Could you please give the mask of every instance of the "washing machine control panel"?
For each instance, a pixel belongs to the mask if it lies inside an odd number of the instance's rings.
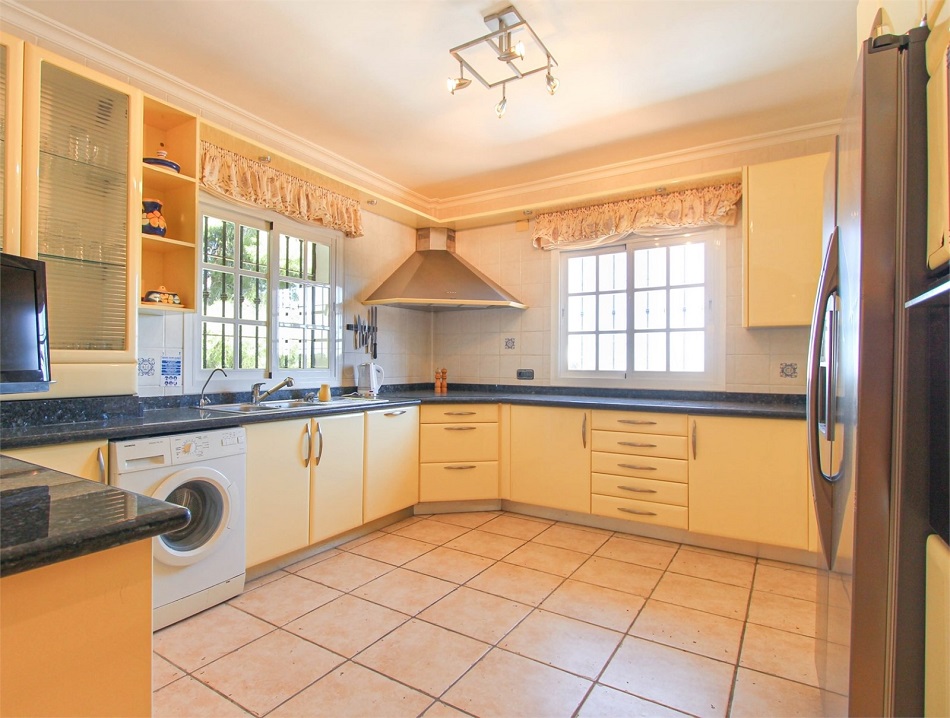
[[[211,459],[245,452],[245,434],[243,429],[237,428],[200,433],[181,435],[171,437],[172,459],[173,463],[178,464]]]

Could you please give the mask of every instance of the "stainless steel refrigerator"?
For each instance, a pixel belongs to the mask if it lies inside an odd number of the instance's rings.
[[[942,355],[945,383],[947,346],[933,347],[927,320],[904,305],[935,281],[926,268],[927,175],[925,27],[903,35],[872,38],[864,43],[839,140],[837,166],[828,173],[833,185],[826,193],[826,250],[812,326],[807,396],[810,465],[820,540],[828,570],[818,576],[817,665],[822,689],[848,694],[850,715],[923,715],[924,595],[925,541],[931,527],[931,477],[946,481],[946,439],[934,438],[933,427],[946,422],[945,398],[935,406],[930,388],[929,357]]]

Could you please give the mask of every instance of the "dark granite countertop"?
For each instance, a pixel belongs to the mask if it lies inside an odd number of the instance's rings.
[[[0,578],[159,535],[186,525],[190,518],[188,510],[182,507],[0,455]]]

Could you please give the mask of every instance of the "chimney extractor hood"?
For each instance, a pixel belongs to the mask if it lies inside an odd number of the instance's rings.
[[[364,300],[363,304],[392,306],[429,311],[498,307],[510,307],[523,309],[527,307],[455,253],[455,241],[454,230],[443,228],[422,228],[417,231],[417,250]]]

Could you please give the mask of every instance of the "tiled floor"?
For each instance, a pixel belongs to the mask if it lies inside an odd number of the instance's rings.
[[[463,716],[813,716],[845,714],[847,706],[843,696],[818,690],[815,665],[815,573],[809,569],[501,512],[417,516],[253,581],[242,596],[154,634],[154,716]]]

